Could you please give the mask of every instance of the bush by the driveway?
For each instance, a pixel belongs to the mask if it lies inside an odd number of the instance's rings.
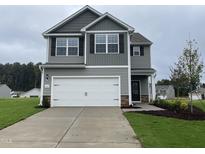
[[[188,109],[188,104],[186,100],[185,99],[181,99],[177,100],[177,99],[175,100],[158,100],[154,101],[154,105],[155,105],[162,108],[167,109],[171,111],[179,112],[180,111],[184,111]]]

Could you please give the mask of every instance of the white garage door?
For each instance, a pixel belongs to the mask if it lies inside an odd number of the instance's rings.
[[[51,106],[104,106],[120,106],[120,100],[119,96],[120,92],[119,78],[117,77],[77,77],[73,78],[69,77],[53,77],[51,100]]]

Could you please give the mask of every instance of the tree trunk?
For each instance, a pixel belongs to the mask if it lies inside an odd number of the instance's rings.
[[[191,113],[193,113],[193,109],[192,96],[192,83],[190,86],[190,92],[191,90],[190,95],[190,109]]]
[[[177,87],[177,99],[179,99],[179,87]]]

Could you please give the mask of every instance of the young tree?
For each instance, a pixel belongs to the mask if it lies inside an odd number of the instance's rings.
[[[176,91],[176,95],[178,99],[179,97],[180,96],[187,96],[189,91],[189,86],[187,82],[188,79],[183,72],[182,67],[177,63],[175,63],[175,67],[171,67],[170,69],[171,73],[170,77],[172,84],[173,84]]]
[[[197,87],[200,83],[200,80],[202,76],[203,68],[203,61],[201,60],[201,56],[198,51],[197,42],[194,40],[191,40],[187,41],[187,47],[184,48],[183,53],[179,58],[177,63],[175,63],[175,68],[172,68],[171,71],[171,75],[170,77],[172,81],[176,82],[178,87],[183,86],[185,86],[182,88],[189,89],[190,95],[191,95],[190,100],[189,107],[190,105],[191,112],[193,112],[192,101],[192,91],[197,88]]]

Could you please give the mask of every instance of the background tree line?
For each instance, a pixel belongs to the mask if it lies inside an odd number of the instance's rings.
[[[40,88],[41,80],[41,73],[39,69],[39,65],[41,65],[41,63],[34,64],[31,62],[27,64],[21,64],[17,62],[16,63],[10,64],[8,63],[4,64],[0,64],[0,83],[3,84],[7,84],[12,90],[19,91],[26,91],[31,89],[35,87],[38,88]]]

